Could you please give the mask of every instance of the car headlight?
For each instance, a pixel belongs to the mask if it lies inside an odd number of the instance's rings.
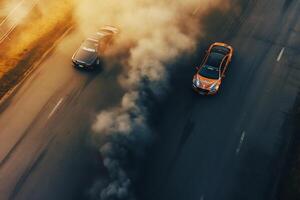
[[[196,77],[194,77],[193,80],[194,85],[197,87],[201,87],[201,81]]]
[[[197,78],[193,77],[193,83],[196,83],[196,79]]]
[[[196,86],[199,87],[200,85],[200,80],[198,79],[196,79]]]
[[[211,92],[215,92],[218,91],[219,87],[220,86],[216,83],[214,84],[210,87]]]
[[[197,86],[199,85],[199,81],[195,76],[193,79],[193,83]]]

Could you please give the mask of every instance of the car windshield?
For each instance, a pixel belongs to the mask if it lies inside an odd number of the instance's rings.
[[[207,59],[206,65],[218,68],[220,67],[220,63],[221,64],[224,57],[224,55],[217,53],[213,53],[215,52],[211,53]]]
[[[209,65],[205,65],[199,70],[199,74],[204,77],[211,79],[219,79],[219,68],[210,66]]]
[[[96,52],[97,46],[98,46],[97,42],[90,40],[86,40],[82,45],[82,49],[86,51],[95,52]]]
[[[214,46],[211,51],[217,53],[225,55],[226,55],[231,51],[227,48],[222,46]]]

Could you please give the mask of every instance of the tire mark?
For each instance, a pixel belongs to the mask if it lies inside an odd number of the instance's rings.
[[[47,103],[42,107],[40,111],[36,116],[31,123],[27,128],[23,134],[18,138],[14,145],[12,145],[12,146],[5,156],[0,160],[0,168],[9,160],[17,149],[18,147],[24,140],[29,134],[32,129],[36,124],[34,123],[39,119],[41,119],[43,115],[45,110],[49,108],[50,105],[49,105],[53,100],[54,97],[51,97]]]
[[[18,194],[22,187],[26,181],[30,176],[35,169],[36,169],[43,159],[47,153],[48,152],[48,148],[49,146],[56,137],[56,135],[54,135],[50,140],[37,151],[37,155],[33,161],[31,163],[26,169],[17,182],[8,199],[9,200],[13,200]]]

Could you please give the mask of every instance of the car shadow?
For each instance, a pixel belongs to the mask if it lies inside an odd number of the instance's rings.
[[[104,70],[104,65],[102,64],[99,65],[92,68],[82,68],[73,66],[74,70],[78,71],[79,73],[86,74],[90,74],[97,75],[103,72]]]

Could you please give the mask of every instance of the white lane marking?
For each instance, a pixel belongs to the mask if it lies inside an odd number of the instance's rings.
[[[203,194],[200,198],[200,200],[204,200],[204,196]]]
[[[58,108],[61,104],[63,102],[63,98],[61,98],[56,105],[52,110],[48,116],[48,119],[50,119],[55,112],[56,112]]]
[[[285,50],[285,48],[282,48],[277,58],[277,62],[279,62],[281,59]]]
[[[240,139],[239,144],[236,150],[236,154],[239,154],[240,151],[244,141],[246,133],[247,132],[243,131]]]

